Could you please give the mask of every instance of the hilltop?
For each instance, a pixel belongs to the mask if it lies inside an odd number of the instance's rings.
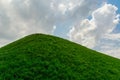
[[[25,37],[7,45],[1,48],[0,49],[0,80],[120,80],[120,60],[106,55],[87,48],[78,44],[72,42],[61,38],[49,35],[41,34],[33,34]]]

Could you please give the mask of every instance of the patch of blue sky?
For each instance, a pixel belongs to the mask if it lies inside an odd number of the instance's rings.
[[[108,0],[107,2],[116,6],[117,8],[118,6],[118,10],[117,13],[119,13],[120,15],[120,0]]]
[[[113,31],[113,33],[120,33],[120,22]]]
[[[120,14],[120,0],[108,0],[107,2],[111,4],[116,6],[118,8],[117,13]],[[114,30],[113,33],[120,33],[120,23],[119,23]]]
[[[69,32],[72,26],[70,25],[73,25],[74,21],[72,20],[65,20],[67,21],[63,21],[62,23],[57,22],[59,23],[56,23],[56,27],[57,26],[54,32],[54,35],[57,36],[68,39],[68,35],[67,35]]]

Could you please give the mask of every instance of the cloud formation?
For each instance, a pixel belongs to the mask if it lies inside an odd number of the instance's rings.
[[[97,44],[96,49],[97,50],[99,51],[107,54],[115,57],[120,58],[120,53],[119,55],[120,51],[120,43],[119,45],[120,41],[120,33],[111,33],[106,35],[105,35],[104,39],[100,40],[99,44]]]
[[[92,19],[88,20],[90,19],[85,19],[81,21],[70,30],[70,39],[83,45],[91,48],[95,47],[99,41],[107,35],[111,33],[119,22],[119,15],[115,12],[117,11],[117,7],[113,5],[105,3],[104,5],[94,11],[93,11],[92,15]]]
[[[71,40],[83,45],[90,48],[94,49],[98,51],[103,52],[112,56],[120,58],[120,45],[117,44],[120,43],[120,33],[113,33],[113,32],[115,28],[119,23],[120,19],[120,15],[115,12],[119,9],[117,7],[111,4],[104,3],[106,4],[103,5],[99,8],[92,12],[91,19],[85,19],[80,21],[79,23],[72,27],[72,29],[70,31],[69,35]]]
[[[0,40],[0,45],[4,43],[1,42],[3,39],[7,43],[10,41],[12,41],[25,35],[33,33],[38,33],[36,32],[42,33],[53,34],[53,33],[55,29],[54,25],[55,26],[57,27],[57,24],[60,24],[66,21],[67,22],[69,22],[71,20],[73,23],[80,19],[84,18],[90,14],[97,6],[94,4],[98,3],[98,0],[6,0],[0,0]]]

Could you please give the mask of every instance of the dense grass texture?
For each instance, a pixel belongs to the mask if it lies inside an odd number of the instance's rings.
[[[0,80],[120,80],[120,60],[103,54],[89,49],[75,43],[71,42],[67,40],[52,36],[43,34],[33,34],[28,36],[27,36],[8,45],[1,48],[0,49]]]

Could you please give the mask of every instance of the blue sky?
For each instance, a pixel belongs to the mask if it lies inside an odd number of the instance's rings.
[[[115,57],[120,58],[120,44],[119,46],[120,40],[120,16],[119,18],[120,12],[120,1],[118,0],[0,0],[0,45],[1,47],[7,44],[23,37],[24,36],[35,33],[40,33],[49,34],[65,38],[74,42],[82,45],[87,47],[104,53]]]
[[[120,15],[120,1],[118,0],[108,0],[107,2],[114,5],[118,7],[117,13],[119,13]],[[118,33],[120,33],[120,23],[119,23],[116,28],[113,32]]]
[[[118,11],[116,12],[120,13],[120,8],[119,10],[120,6],[120,1],[118,0],[108,0],[107,2],[114,5],[118,7]]]
[[[70,21],[64,24],[58,24],[59,27],[57,27],[54,33],[57,37],[58,36],[65,38],[68,38],[68,35],[63,35],[68,32],[69,32],[70,27],[69,29],[68,26],[72,25],[70,24],[71,22]],[[114,5],[118,8],[117,13],[120,14],[120,1],[118,0],[106,0],[107,3]],[[115,33],[120,33],[120,23],[118,24],[117,25],[113,31]],[[91,16],[89,16],[88,19],[91,19]],[[65,27],[62,27],[63,26]]]

